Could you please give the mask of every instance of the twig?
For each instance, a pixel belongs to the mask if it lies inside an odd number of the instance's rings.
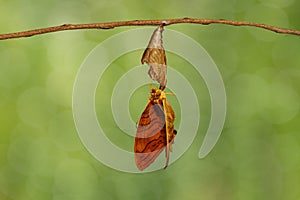
[[[163,24],[166,26],[173,24],[186,23],[190,23],[206,25],[213,24],[223,24],[237,26],[250,26],[269,30],[277,33],[297,35],[300,36],[300,31],[277,27],[264,24],[255,23],[220,19],[206,19],[184,18],[177,18],[179,19],[157,20],[135,20],[129,21],[109,22],[105,23],[83,24],[65,24],[58,26],[44,28],[14,33],[0,34],[0,40],[25,37],[30,37],[36,35],[67,30],[88,29],[111,29],[116,27],[127,26],[155,26]]]

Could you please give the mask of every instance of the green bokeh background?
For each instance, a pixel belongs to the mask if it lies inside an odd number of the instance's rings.
[[[76,131],[72,116],[72,89],[77,71],[84,59],[93,48],[107,38],[117,33],[135,27],[124,27],[111,30],[85,30],[58,32],[29,38],[0,41],[0,200],[54,199],[56,200],[81,199],[203,199],[207,200],[218,199],[300,199],[300,137],[299,133],[300,125],[299,103],[300,97],[300,38],[292,35],[281,35],[255,28],[237,27],[221,25],[210,25],[178,24],[166,28],[180,31],[190,36],[204,47],[215,61],[223,77],[228,98],[226,123],[220,139],[212,152],[203,160],[198,159],[197,155],[209,122],[210,112],[209,95],[201,78],[193,77],[193,69],[177,57],[168,53],[168,63],[188,76],[199,98],[201,110],[201,122],[197,136],[191,147],[179,160],[164,170],[146,174],[129,174],[116,171],[105,166],[92,157],[83,146]],[[176,18],[180,17],[219,18],[256,22],[295,29],[300,29],[300,1],[292,0],[233,0],[223,1],[219,0],[185,1],[174,0],[169,2],[153,1],[122,0],[110,1],[40,1],[2,0],[0,8],[0,33],[5,33],[69,23],[91,23],[122,20]],[[101,120],[103,106],[109,105],[111,91],[119,76],[140,63],[141,50],[116,60],[100,84],[108,85],[97,90],[97,114]],[[122,134],[110,117],[102,117],[101,123],[109,130],[108,138],[125,149],[132,149],[134,139]],[[149,91],[145,88],[138,90],[146,96],[141,97],[136,106],[130,105],[132,117],[137,119],[145,105],[147,96],[143,91]],[[178,103],[174,101],[175,110],[179,110]]]

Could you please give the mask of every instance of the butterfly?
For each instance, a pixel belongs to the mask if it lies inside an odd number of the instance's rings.
[[[138,169],[142,171],[155,161],[155,159],[159,156],[161,152],[165,149],[165,155],[166,159],[165,168],[168,166],[169,158],[169,154],[172,150],[172,145],[177,132],[174,128],[175,113],[170,104],[166,99],[166,93],[158,88],[152,88],[150,94],[149,100],[145,109],[142,114],[138,123],[135,140],[134,147],[134,152],[136,165]]]
[[[164,29],[162,24],[156,29],[155,30],[152,35],[148,45],[143,54],[141,60],[142,64],[146,63],[148,64],[150,68],[148,72],[150,78],[156,81],[160,84],[160,89],[163,90],[166,86],[166,81],[167,83],[166,76],[167,69],[166,62],[166,58],[165,51],[162,44],[162,33]]]

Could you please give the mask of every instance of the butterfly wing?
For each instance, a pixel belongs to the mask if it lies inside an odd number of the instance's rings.
[[[178,132],[174,129],[174,125],[175,115],[174,111],[171,106],[171,105],[168,101],[164,100],[162,101],[165,112],[165,118],[166,122],[165,123],[167,128],[166,131],[166,163],[164,169],[168,166],[169,160],[169,152],[173,151],[172,150],[172,144],[174,143],[174,139],[177,133]]]
[[[166,113],[165,111],[167,118],[167,126],[168,124],[167,132],[169,141],[167,142],[171,143],[174,139],[174,137],[175,137],[177,133],[175,129],[174,130],[174,126],[175,114],[173,108],[172,108],[170,103],[167,101],[165,101],[165,107]]]
[[[134,148],[135,156],[135,160],[137,167],[141,170],[143,170],[149,166],[159,155],[163,150],[166,145],[166,136],[165,121],[165,117],[163,107],[161,104],[155,103],[149,101],[145,109],[140,118],[137,129],[135,140]]]

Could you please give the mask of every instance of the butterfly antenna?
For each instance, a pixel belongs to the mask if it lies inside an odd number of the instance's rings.
[[[152,81],[149,85],[149,86],[150,92],[153,87],[152,86]]]

